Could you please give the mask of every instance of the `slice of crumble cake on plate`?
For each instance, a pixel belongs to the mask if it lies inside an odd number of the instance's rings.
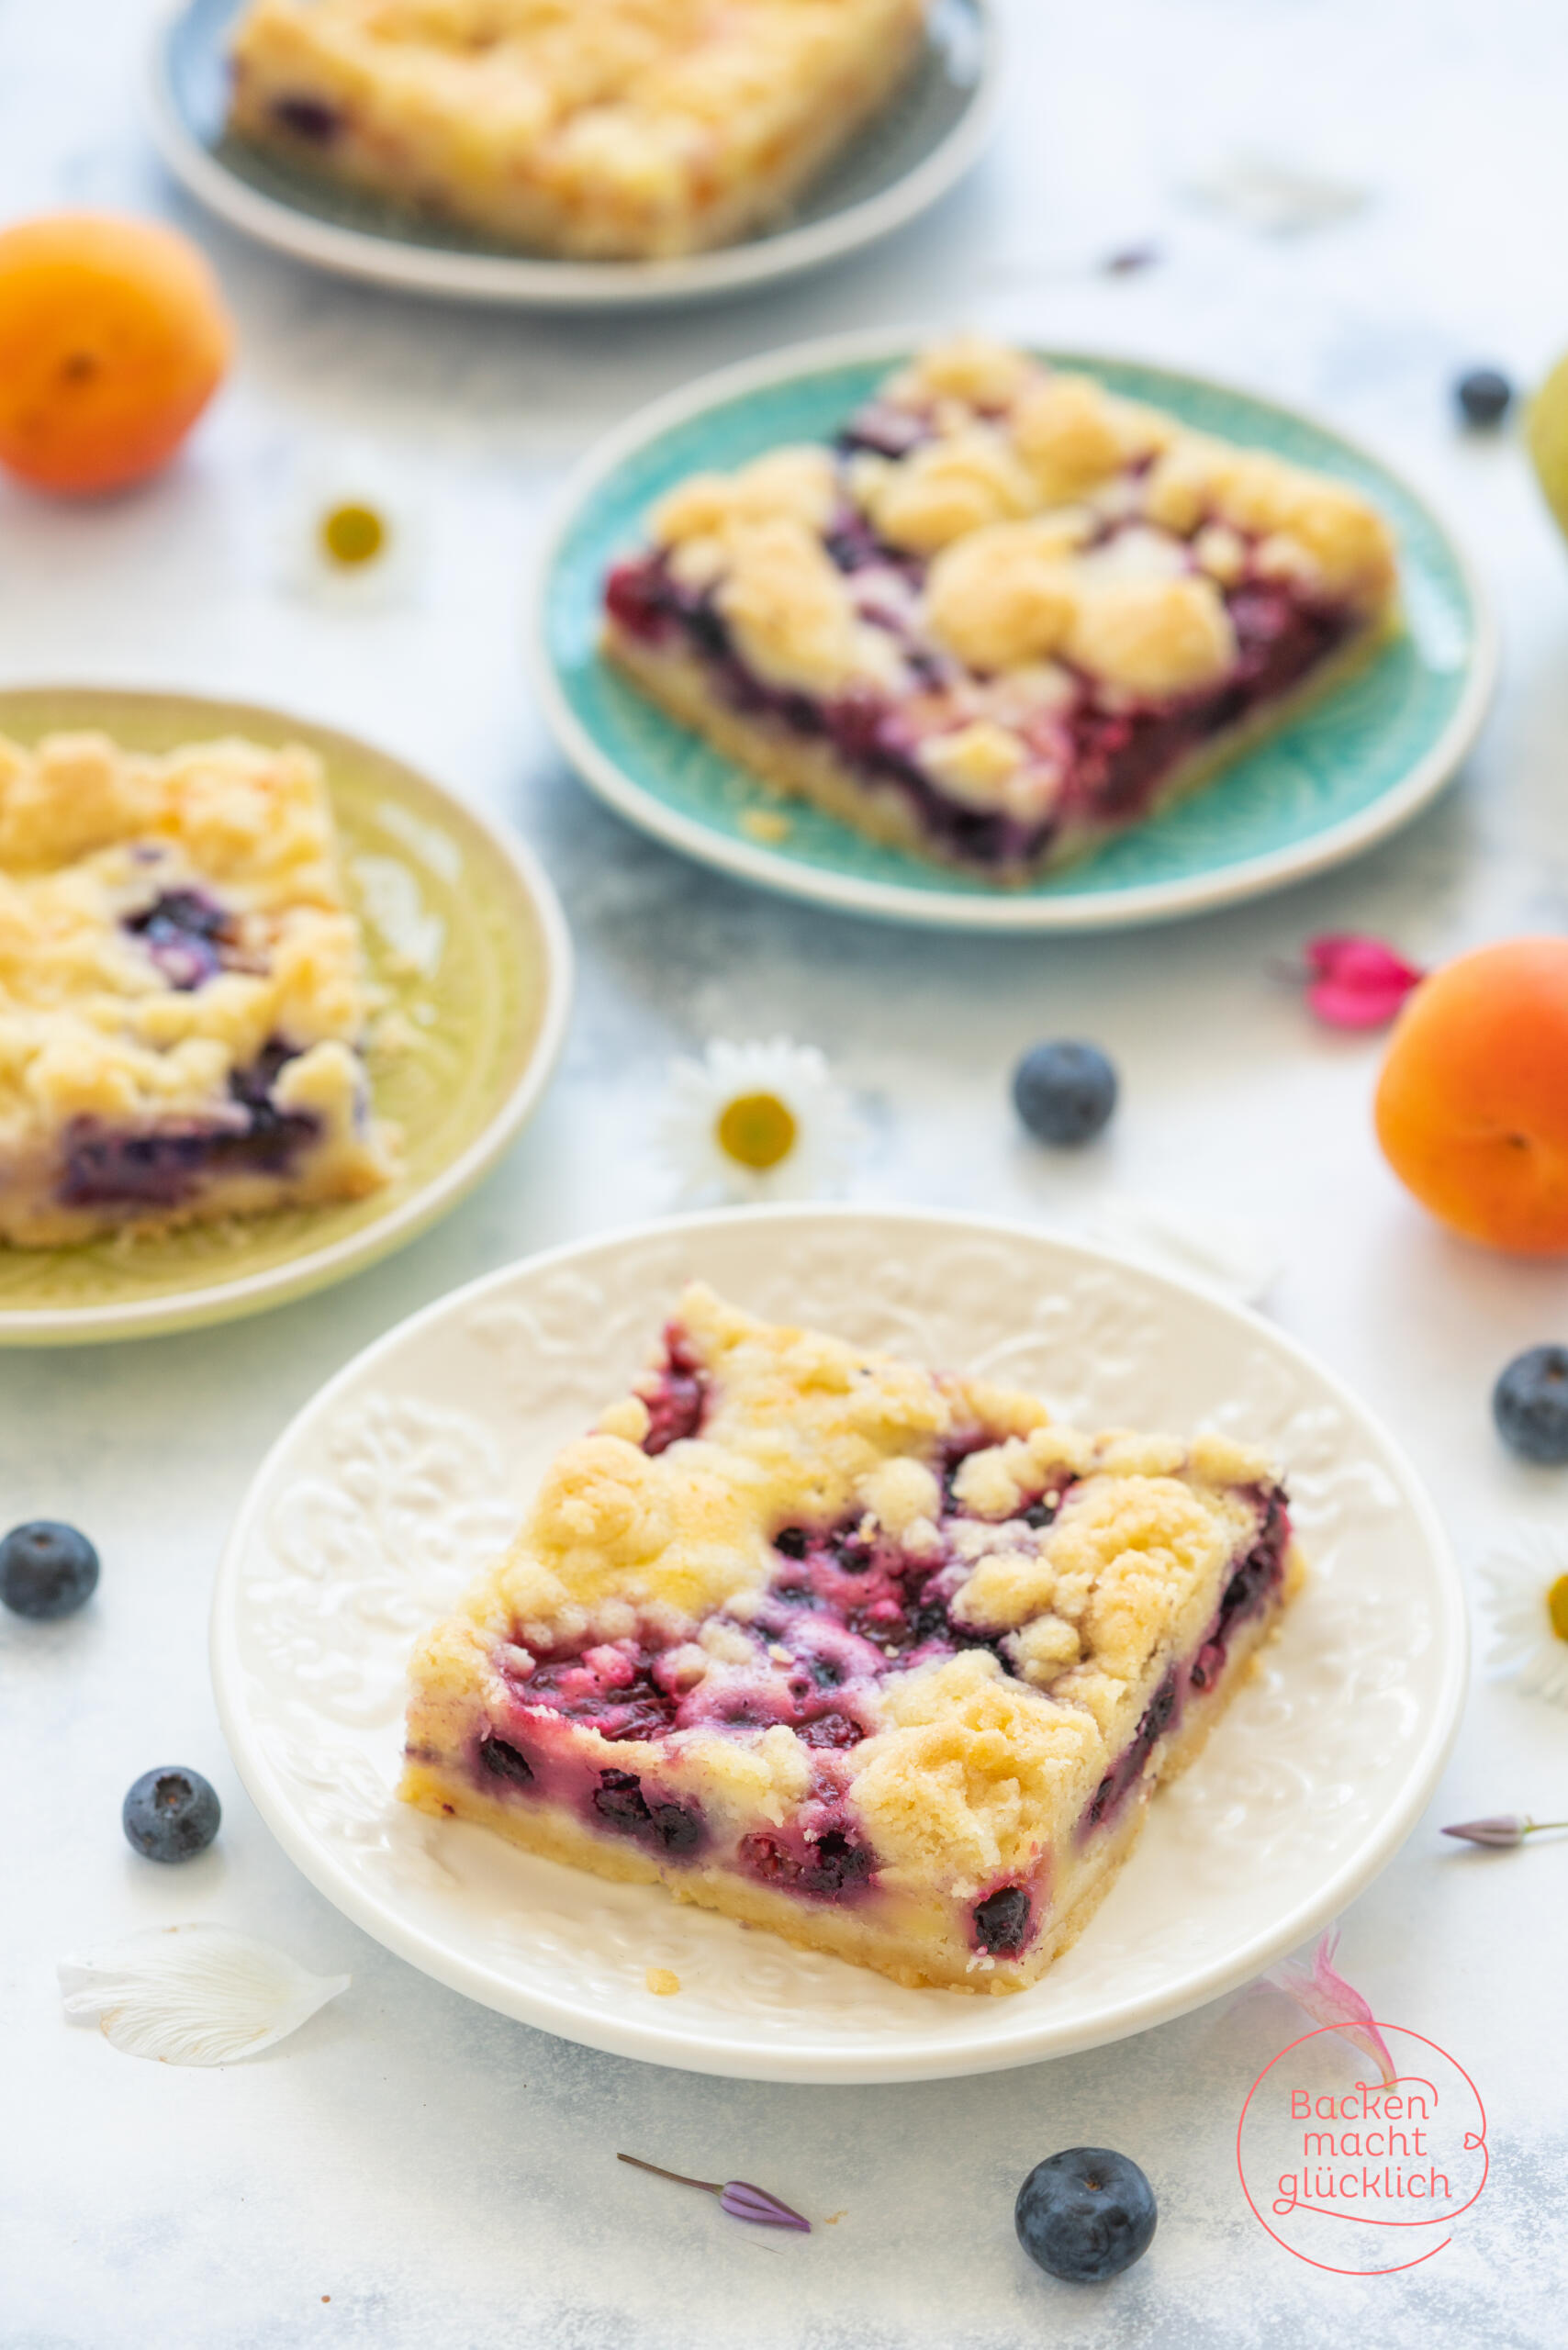
[[[34,751],[0,738],[0,1242],[52,1248],[102,1235],[360,1196],[386,1183],[393,1169],[389,1138],[372,1118],[362,1045],[370,1008],[358,924],[343,896],[325,778],[313,752],[225,739],[154,756],[125,752],[101,733],[48,736]]]
[[[737,242],[776,219],[889,99],[913,69],[924,37],[927,0],[250,0],[233,39],[230,129],[239,138],[351,186],[372,191],[512,247],[586,260],[667,260]]]
[[[675,486],[648,516],[650,545],[616,565],[606,582],[602,646],[610,662],[659,706],[773,789],[810,801],[866,834],[1001,884],[1018,884],[1072,861],[1171,804],[1373,652],[1396,627],[1398,577],[1393,533],[1379,510],[1346,482],[1186,428],[1171,416],[1009,347],[969,336],[924,351],[847,420],[834,445],[781,446],[729,474],[700,473]]]
[[[422,1809],[482,1822],[526,1849],[615,1878],[661,1883],[678,1897],[915,1985],[1002,1992],[1026,1987],[1078,1934],[1132,1850],[1151,1793],[1192,1760],[1277,1621],[1301,1574],[1281,1482],[1264,1459],[1222,1438],[1081,1432],[1057,1424],[1033,1396],[908,1364],[809,1330],[764,1325],[698,1286],[682,1297],[656,1362],[590,1434],[562,1449],[512,1551],[416,1650],[402,1795]]]

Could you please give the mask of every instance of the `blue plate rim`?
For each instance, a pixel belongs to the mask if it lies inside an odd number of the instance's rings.
[[[190,127],[177,94],[172,59],[176,37],[199,0],[166,0],[154,23],[144,78],[143,106],[151,138],[163,162],[184,187],[218,218],[264,244],[336,274],[448,299],[548,309],[632,308],[697,302],[772,283],[848,256],[910,224],[952,191],[978,162],[988,142],[1000,102],[1004,41],[994,0],[960,0],[975,18],[976,74],[963,112],[921,161],[889,186],[823,218],[754,241],[678,261],[625,263],[572,262],[426,246],[325,219],[276,198],[234,173]]]
[[[1136,352],[1061,350],[1040,341],[1027,346],[1063,366],[1138,368],[1198,390],[1233,397],[1331,440],[1353,460],[1394,484],[1441,541],[1463,586],[1473,622],[1464,685],[1447,725],[1403,777],[1367,806],[1299,842],[1209,871],[1114,890],[1046,897],[999,891],[995,897],[908,887],[797,862],[777,849],[731,836],[671,807],[606,753],[573,707],[554,659],[549,635],[551,597],[566,543],[586,504],[621,467],[657,440],[711,408],[840,366],[874,362],[894,366],[952,329],[951,322],[816,338],[716,370],[644,406],[596,443],[563,485],[535,560],[526,618],[525,660],[550,734],[576,773],[624,818],[685,855],[778,894],[861,915],[922,927],[1022,934],[1115,930],[1183,918],[1260,896],[1323,873],[1376,845],[1408,822],[1443,789],[1473,748],[1493,703],[1500,656],[1498,626],[1490,599],[1468,553],[1427,497],[1382,455],[1318,414],[1230,377],[1197,373]]]

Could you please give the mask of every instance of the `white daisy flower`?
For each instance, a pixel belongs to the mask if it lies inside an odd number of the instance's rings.
[[[839,1187],[861,1142],[860,1126],[847,1096],[819,1051],[779,1037],[768,1043],[710,1042],[701,1061],[681,1059],[671,1065],[671,1094],[659,1118],[657,1140],[689,1197],[714,1193],[743,1200],[805,1198]]]
[[[350,447],[314,457],[302,467],[282,509],[276,555],[282,583],[297,594],[342,608],[375,608],[404,599],[411,592],[423,557],[423,517],[406,482],[384,459],[368,451]]]
[[[1568,1707],[1568,1532],[1539,1525],[1522,1527],[1484,1562],[1481,1574],[1489,1591],[1495,1639],[1486,1660],[1493,1671],[1517,1676],[1520,1688]]]

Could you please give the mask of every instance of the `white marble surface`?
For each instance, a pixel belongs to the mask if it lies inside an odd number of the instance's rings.
[[[1252,1219],[1285,1259],[1271,1308],[1386,1415],[1426,1473],[1471,1569],[1498,1516],[1568,1523],[1568,1488],[1501,1455],[1484,1408],[1495,1366],[1568,1325],[1568,1275],[1466,1252],[1427,1226],[1379,1165],[1366,1118],[1376,1047],[1314,1032],[1270,962],[1327,925],[1385,930],[1422,957],[1568,919],[1562,744],[1568,728],[1568,565],[1512,445],[1460,439],[1443,400],[1457,364],[1494,359],[1528,379],[1568,340],[1558,240],[1568,193],[1568,23],[1549,0],[1112,0],[1082,12],[1014,0],[1008,116],[992,162],[939,218],[878,254],[800,287],[680,319],[573,323],[429,308],[353,289],[248,250],[179,207],[151,162],[135,112],[142,0],[0,0],[0,218],[65,201],[169,210],[204,239],[241,316],[243,363],[185,464],[142,496],[73,511],[0,489],[0,678],[165,683],[272,699],[383,739],[524,827],[553,867],[582,950],[581,998],[566,1066],[539,1122],[478,1197],[396,1261],[309,1304],[222,1331],[120,1349],[0,1359],[0,1519],[68,1514],[100,1539],[106,1578],[90,1614],[52,1629],[0,1623],[0,1733],[8,1794],[0,1877],[0,2342],[6,2350],[270,2350],[317,2340],[392,2350],[1017,2350],[1033,2342],[1209,2350],[1341,2341],[1518,2350],[1561,2340],[1562,1850],[1491,1858],[1442,1846],[1438,1823],[1499,1808],[1568,1812],[1568,1718],[1482,1680],[1430,1819],[1347,1919],[1342,1963],[1380,2012],[1439,2039],[1474,2074],[1491,2114],[1492,2184],[1447,2251],[1407,2277],[1356,2282],[1317,2275],[1275,2247],[1241,2203],[1231,2151],[1246,2086],[1292,2027],[1274,1994],[1215,2007],[1117,2048],[980,2082],[881,2090],[785,2089],[696,2079],[578,2052],[463,2003],[366,1942],[297,1876],[249,1808],[220,1745],[204,1668],[206,1592],[227,1523],[261,1450],[322,1379],[404,1313],[510,1256],[666,1204],[648,1132],[667,1055],[711,1035],[790,1031],[834,1050],[874,1125],[858,1195],[981,1207],[1085,1225],[1120,1191]],[[1501,705],[1462,787],[1401,840],[1344,874],[1254,908],[1140,937],[1041,944],[928,938],[811,914],[708,878],[622,828],[558,769],[530,711],[515,659],[522,581],[539,516],[565,464],[602,425],[709,364],[840,325],[946,314],[1225,371],[1323,408],[1408,469],[1463,530],[1499,599],[1509,648]],[[60,2018],[52,1969],[61,1953],[129,1926],[201,1915],[260,1930],[353,1988],[296,2040],[254,2064],[208,2075],[134,2063]],[[293,463],[345,433],[369,438],[431,501],[432,554],[421,603],[380,616],[325,615],[281,598],[269,576],[268,524]],[[1087,2139],[1135,2153],[1159,2188],[1162,2224],[1147,2260],[1104,2294],[1053,2287],[1013,2244],[1014,2188],[1044,2154]],[[1126,1106],[1107,1144],[1070,1165],[1029,1153],[1009,1128],[1003,1075],[1025,1043],[1050,1031],[1098,1036],[1122,1066]],[[1249,146],[1368,186],[1364,209],[1316,237],[1271,241],[1184,205],[1175,190]],[[139,1863],[119,1839],[120,1794],[145,1766],[177,1757],[210,1774],[227,1807],[219,1846],[179,1874]],[[711,2173],[755,2177],[838,2224],[778,2241],[614,2166],[617,2147]],[[1159,266],[1107,277],[1105,253],[1151,240]]]

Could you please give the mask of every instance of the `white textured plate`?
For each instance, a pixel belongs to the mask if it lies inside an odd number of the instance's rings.
[[[1088,1248],[997,1223],[915,1212],[794,1207],[694,1217],[566,1248],[485,1278],[415,1316],[350,1364],[297,1419],[261,1470],[241,1512],[216,1583],[211,1653],[219,1712],[242,1779],[286,1849],[320,1890],[383,1943],[446,1984],[524,2021],[603,2050],[720,2075],[823,2084],[916,2079],[1004,2068],[1112,2040],[1166,2020],[1251,1978],[1333,1917],[1389,1860],[1423,1809],[1448,1753],[1463,1698],[1467,1644],[1462,1592],[1433,1508],[1390,1438],[1324,1370],[1250,1314]],[[1068,1417],[1185,1430],[1208,1422],[1267,1444],[1285,1463],[1314,1575],[1280,1637],[1190,1773],[1158,1799],[1135,1857],[1080,1942],[1032,1991],[1005,1998],[913,1990],[673,1901],[657,1888],[617,1886],[520,1852],[475,1825],[435,1821],[396,1802],[405,1664],[412,1642],[508,1539],[552,1451],[625,1388],[683,1280],[700,1275],[749,1307],[1037,1389]],[[680,1976],[677,1998],[646,1991],[650,1965]]]
[[[246,0],[174,0],[157,34],[151,59],[149,117],[164,162],[194,195],[233,226],[299,259],[353,276],[441,297],[527,308],[614,308],[694,301],[781,279],[857,251],[912,221],[946,194],[976,162],[989,133],[999,81],[991,0],[934,0],[927,48],[910,82],[810,190],[785,223],[739,245],[682,260],[649,263],[573,262],[510,252],[457,229],[445,229],[263,156],[226,137],[228,37]]]

